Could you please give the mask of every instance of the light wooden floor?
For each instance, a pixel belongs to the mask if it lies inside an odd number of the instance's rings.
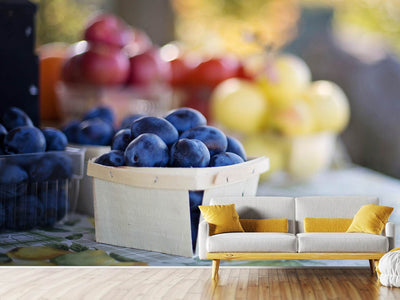
[[[365,268],[278,268],[244,268],[224,267],[220,268],[220,278],[217,286],[213,286],[210,279],[211,269],[202,267],[162,268],[153,267],[149,268],[134,267],[130,268],[0,268],[0,300],[19,299],[74,299],[110,299],[114,300],[125,299],[237,299],[344,299],[400,299],[400,288],[387,288],[380,285],[376,278],[370,275],[369,269]]]

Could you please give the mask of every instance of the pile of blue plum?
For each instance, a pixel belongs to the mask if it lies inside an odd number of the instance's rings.
[[[54,128],[46,128],[40,129],[34,126],[31,120],[25,112],[15,107],[11,107],[3,114],[0,129],[0,229],[26,230],[38,226],[51,226],[64,217],[68,208],[68,180],[73,174],[73,165],[72,158],[64,151],[67,144],[67,138],[61,131]]]
[[[123,166],[142,167],[168,167],[191,168],[216,167],[236,164],[246,162],[246,155],[242,144],[236,139],[226,135],[218,128],[207,125],[207,120],[199,111],[185,107],[169,111],[165,117],[160,117],[136,115],[129,116],[121,123],[121,128],[113,137],[111,143],[111,151],[102,155],[96,159],[94,163],[115,167]],[[202,205],[203,191],[189,191],[191,215],[193,249],[195,244],[200,213],[198,205]]]
[[[69,143],[74,144],[84,145],[105,146],[109,146],[115,133],[114,127],[115,119],[115,115],[112,109],[106,106],[99,106],[92,109],[85,114],[81,120],[72,120],[63,128],[63,132],[66,136]]]

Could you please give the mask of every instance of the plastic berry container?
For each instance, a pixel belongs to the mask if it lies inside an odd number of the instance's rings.
[[[65,151],[55,151],[39,153],[7,155],[0,155],[0,230],[28,230],[37,227],[51,227],[57,223],[63,221],[69,214],[75,210],[77,199],[79,192],[79,182],[83,176],[83,169],[85,149],[67,147]]]

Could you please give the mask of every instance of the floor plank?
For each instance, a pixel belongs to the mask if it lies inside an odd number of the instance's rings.
[[[400,288],[388,288],[380,285],[379,280],[370,274],[369,268],[341,268],[337,267],[323,268],[285,268],[251,267],[244,268],[232,267],[221,267],[219,273],[219,280],[216,285],[211,279],[211,268],[205,267],[175,267],[171,268],[155,267],[109,268],[29,268],[0,268],[0,299],[42,299],[151,299],[304,299],[400,299]]]

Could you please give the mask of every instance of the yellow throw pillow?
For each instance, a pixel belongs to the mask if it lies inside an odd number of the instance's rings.
[[[307,232],[346,232],[353,220],[354,219],[342,218],[313,218],[307,217],[305,218],[304,219],[304,231]]]
[[[239,220],[245,232],[282,232],[287,233],[288,231],[288,220],[283,218],[281,219],[241,219]]]
[[[389,217],[393,210],[393,207],[381,206],[374,204],[368,204],[370,205],[365,205],[361,207],[354,217],[352,222],[350,226],[346,232],[356,232],[376,234],[381,234],[384,227],[387,222]]]
[[[234,203],[227,205],[221,205],[199,206],[199,208],[203,217],[209,224],[210,231],[209,234],[212,235],[221,233],[234,232],[244,232],[244,231],[239,221],[239,217],[236,211]]]

